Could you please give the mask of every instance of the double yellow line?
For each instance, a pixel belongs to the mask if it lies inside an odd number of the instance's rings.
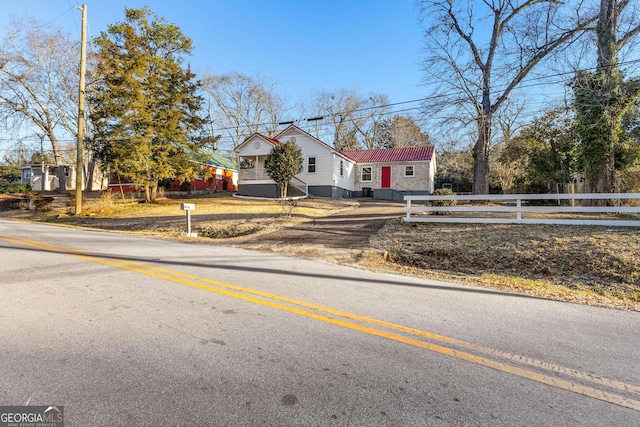
[[[608,379],[561,366],[489,348],[437,334],[331,308],[201,277],[128,260],[111,258],[75,249],[34,240],[4,235],[0,235],[0,240],[48,251],[67,254],[81,259],[161,279],[276,309],[409,345],[453,357],[510,374],[638,411],[640,406],[640,387],[622,382]],[[609,389],[626,395],[615,394]]]

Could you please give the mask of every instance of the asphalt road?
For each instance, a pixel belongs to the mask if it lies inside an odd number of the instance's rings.
[[[322,262],[221,246],[159,240],[0,220],[0,405],[64,405],[67,426],[218,425],[345,425],[630,426],[640,425],[640,314],[511,295],[484,289],[392,275],[381,275]]]

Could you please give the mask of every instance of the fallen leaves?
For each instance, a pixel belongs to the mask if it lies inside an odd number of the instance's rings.
[[[576,302],[584,304],[640,310],[640,232],[632,228],[608,228],[581,226],[438,224],[401,224],[390,222],[371,240],[372,247],[378,251],[387,252],[392,263],[412,269],[411,273],[430,276],[452,274],[454,280],[495,288],[499,288],[540,297]],[[370,257],[366,262],[373,266],[376,262]]]

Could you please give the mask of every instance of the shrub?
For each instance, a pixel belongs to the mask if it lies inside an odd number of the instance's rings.
[[[43,197],[38,197],[33,200],[33,203],[36,210],[39,211],[45,212],[46,211],[50,211],[53,209],[53,205],[54,197],[45,196]]]
[[[457,202],[456,200],[436,200],[430,202],[431,206],[442,207],[456,206]],[[441,189],[436,189],[432,195],[437,196],[453,196],[457,195],[450,189],[446,188],[439,188]],[[436,212],[436,214],[444,214],[447,212]]]
[[[259,224],[254,224],[249,222],[245,222],[240,224],[235,224],[226,222],[216,223],[218,224],[197,226],[193,228],[197,231],[199,236],[215,239],[226,239],[244,236],[256,233],[264,227]]]
[[[29,203],[29,199],[25,197],[14,197],[0,200],[0,211],[15,210],[27,210]]]
[[[103,207],[111,207],[115,205],[115,203],[117,196],[116,194],[108,190],[107,190],[100,193],[100,205]]]
[[[12,182],[10,183],[6,181],[0,181],[0,193],[9,193],[7,194],[23,193],[25,194],[31,191],[30,185],[18,182]]]

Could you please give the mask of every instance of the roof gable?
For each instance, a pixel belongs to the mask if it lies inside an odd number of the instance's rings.
[[[398,148],[367,150],[343,150],[340,153],[358,163],[377,163],[400,162],[423,161],[429,161],[433,159],[434,149],[433,145],[426,147],[414,147]]]
[[[353,162],[353,160],[342,153],[326,143],[295,125],[291,124],[285,129],[279,133],[276,137],[278,140],[282,140],[287,134],[294,132],[306,136],[324,148],[328,150],[332,153],[334,153],[348,161]]]
[[[234,149],[236,151],[251,141],[257,138],[265,141],[275,146],[276,145],[280,144],[280,143],[277,139],[271,138],[267,136],[257,132],[248,137]]]
[[[286,134],[291,133],[293,131],[308,137],[318,144],[331,151],[336,151],[332,147],[327,144],[319,139],[293,124],[292,124],[278,134],[275,138],[278,140],[282,140]]]

